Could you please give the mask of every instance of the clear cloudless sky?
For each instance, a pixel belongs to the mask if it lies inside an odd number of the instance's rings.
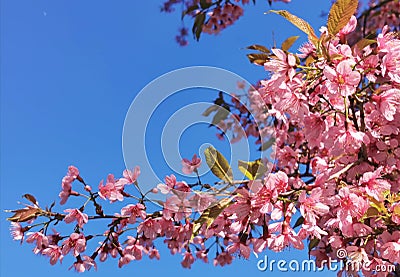
[[[267,75],[262,68],[252,65],[246,60],[244,47],[255,43],[263,44],[269,47],[273,46],[272,33],[278,45],[286,38],[293,35],[301,35],[300,41],[305,41],[305,36],[288,22],[276,15],[263,15],[269,8],[267,1],[259,0],[257,4],[247,6],[243,17],[234,25],[217,36],[203,35],[199,43],[191,40],[188,47],[179,47],[174,40],[180,21],[180,13],[164,14],[159,12],[162,1],[116,1],[90,0],[82,1],[52,0],[1,0],[1,189],[0,238],[1,276],[77,276],[73,270],[68,271],[72,259],[66,259],[62,265],[50,266],[47,258],[31,254],[32,245],[18,243],[10,239],[7,215],[3,210],[17,208],[22,194],[29,193],[34,194],[43,206],[57,200],[56,209],[63,210],[72,204],[60,207],[58,196],[61,180],[70,164],[76,165],[81,171],[83,177],[94,186],[110,172],[119,176],[124,168],[124,163],[121,146],[122,131],[125,115],[134,97],[144,86],[157,77],[174,69],[197,65],[217,66],[235,72],[253,83]],[[116,260],[99,263],[99,272],[91,271],[84,276],[134,275],[139,276],[171,276],[183,274],[194,276],[240,276],[291,275],[294,273],[263,272],[257,271],[257,259],[253,256],[249,261],[236,259],[232,265],[222,268],[197,262],[188,270],[181,268],[181,255],[171,256],[164,245],[160,243],[161,261],[156,261],[146,258],[119,269]],[[329,10],[330,1],[294,0],[291,4],[273,3],[273,9],[287,9],[306,19],[317,30],[326,20],[319,15]],[[289,249],[282,253],[265,252],[270,259],[307,259],[307,252]],[[190,143],[181,142],[183,156],[190,157],[198,148],[190,149]],[[215,131],[207,128],[202,134],[215,136]],[[190,134],[184,134],[183,138],[190,140]],[[304,277],[310,273],[296,273]],[[336,273],[324,272],[332,276]],[[152,164],[157,167],[157,160]]]

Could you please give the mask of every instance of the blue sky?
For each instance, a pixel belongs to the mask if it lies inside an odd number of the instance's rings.
[[[159,14],[160,1],[98,1],[2,0],[1,5],[1,187],[0,199],[1,210],[16,208],[24,193],[33,193],[44,207],[56,199],[60,189],[60,181],[69,164],[74,164],[80,169],[83,177],[94,186],[109,173],[120,174],[124,168],[121,144],[124,119],[130,105],[138,92],[152,80],[169,71],[189,66],[203,65],[221,67],[240,75],[252,83],[266,76],[262,68],[249,64],[244,47],[256,43],[272,46],[272,31],[278,44],[289,36],[302,34],[289,23],[275,15],[263,15],[270,7],[262,0],[255,6],[248,6],[243,17],[233,26],[218,36],[203,35],[199,44],[191,39],[189,47],[179,47],[174,40],[179,24],[180,14]],[[148,261],[135,262],[119,270],[116,261],[109,261],[100,265],[98,276],[138,274],[168,274],[188,274],[201,277],[206,271],[209,276],[227,275],[232,276],[246,275],[259,276],[272,273],[257,271],[257,259],[253,257],[248,261],[237,259],[233,265],[221,269],[199,262],[194,264],[191,271],[181,269],[181,255],[172,256],[161,246],[162,261]],[[2,212],[0,218],[1,233],[0,238],[1,276],[39,276],[43,274],[56,274],[60,276],[76,276],[74,272],[67,270],[72,262],[67,258],[62,265],[50,266],[46,258],[31,254],[31,245],[20,245],[10,239],[6,214]],[[330,1],[317,3],[311,0],[295,0],[289,5],[274,2],[273,9],[288,9],[307,20],[317,30],[326,20],[320,17],[320,12],[328,10]],[[201,138],[193,139],[189,131],[184,134],[180,147],[183,155],[191,156],[202,142]],[[267,253],[270,258],[307,258],[307,253],[288,250],[280,254]],[[203,134],[206,138],[216,133],[202,125],[202,129],[194,130],[194,134]],[[167,119],[174,107],[170,105],[158,111],[163,120]],[[193,100],[213,100],[213,93],[203,93]],[[187,104],[189,97],[176,101],[177,106]],[[214,142],[223,148],[225,144]],[[191,143],[196,144],[192,150]]]

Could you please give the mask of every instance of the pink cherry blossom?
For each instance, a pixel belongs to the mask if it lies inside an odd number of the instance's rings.
[[[128,169],[124,170],[123,175],[123,176],[127,183],[131,184],[135,183],[137,179],[140,174],[140,167],[138,166],[136,166],[133,171],[132,171]]]
[[[283,92],[283,95],[281,95],[281,101],[276,105],[276,109],[282,112],[283,113],[287,113],[292,114],[298,116],[303,119],[304,115],[308,113],[308,110],[306,102],[305,103],[306,98],[301,93],[293,92],[295,91],[290,91],[286,90],[288,91]]]
[[[189,207],[195,211],[200,212],[204,211],[206,209],[216,202],[216,200],[214,196],[207,194],[195,193],[194,195],[189,198],[188,205],[187,207],[190,208]],[[186,204],[186,202],[185,202],[181,204]]]
[[[291,147],[285,146],[282,148],[276,149],[276,157],[278,161],[278,166],[285,167],[292,169],[297,166],[297,159],[296,159],[298,155],[297,154]],[[278,174],[281,174],[281,172],[278,172]],[[284,174],[283,171],[282,174]]]
[[[324,236],[328,235],[329,234],[325,231],[319,226],[317,224],[308,222],[307,219],[306,219],[302,225],[302,226],[299,232],[298,233],[298,238],[303,239],[301,238],[312,237],[320,239]]]
[[[341,37],[345,35],[349,34],[354,31],[357,25],[357,18],[353,15],[352,17],[351,15],[350,21],[340,30],[338,35]]]
[[[359,62],[361,64],[355,68],[359,70],[366,72],[366,76],[370,82],[376,82],[378,77],[377,77],[380,73],[379,68],[378,70],[379,62],[379,57],[376,55],[372,55],[370,54],[366,57],[362,57]]]
[[[138,261],[142,259],[143,253],[143,246],[137,243],[136,244],[136,239],[131,238],[133,237],[128,237],[128,243],[129,245],[123,250],[123,254],[128,256],[129,257],[133,259],[131,260],[136,260]],[[133,243],[129,242],[132,241]]]
[[[120,257],[118,263],[118,267],[120,268],[125,265],[129,264],[131,261],[135,259],[133,255],[124,253],[124,255]]]
[[[277,193],[281,193],[285,192],[289,189],[288,178],[287,174],[286,174],[283,172],[278,172],[278,173],[270,175],[267,179],[266,182],[270,184],[269,185],[270,187],[274,187],[276,189]]]
[[[198,250],[200,251],[196,251],[196,258],[203,261],[204,263],[208,263],[209,262],[208,257],[206,250]]]
[[[312,173],[316,175],[318,174],[316,173],[321,173],[328,169],[328,165],[326,161],[318,156],[311,161]]]
[[[340,148],[341,149],[345,149],[348,153],[354,153],[354,151],[358,151],[362,144],[369,144],[370,141],[368,136],[365,133],[357,131],[352,128],[347,129],[349,130],[343,130],[339,133],[337,138],[335,142],[335,146]],[[340,149],[338,148],[337,148],[332,152],[334,153],[338,150]]]
[[[302,241],[293,229],[289,226],[288,226],[287,222],[277,222],[269,225],[268,228],[271,233],[275,233],[278,232],[278,234],[272,234],[268,240],[269,248],[274,251],[278,252],[282,251],[285,247],[292,245],[297,249],[303,249],[304,245]]]
[[[72,182],[79,177],[79,170],[75,167],[71,165],[68,169],[67,175],[63,177],[62,182],[62,190],[59,195],[60,199],[61,197],[60,203],[61,205],[65,204],[69,197],[69,196],[74,195],[79,195],[78,193],[72,190]]]
[[[260,188],[255,195],[251,200],[251,207],[257,208],[260,207],[260,212],[263,213],[271,213],[274,207],[273,204],[277,199],[278,195],[278,190],[277,192],[275,184],[272,180],[268,180],[265,185]]]
[[[193,264],[195,260],[192,254],[193,253],[187,252],[185,252],[184,257],[181,263],[181,265],[185,268],[186,268],[190,269],[192,264]]]
[[[266,70],[275,73],[273,77],[275,76],[277,83],[279,79],[280,80],[283,80],[282,84],[286,84],[284,82],[287,76],[290,80],[292,80],[296,72],[294,68],[296,64],[296,60],[293,54],[287,54],[283,51],[280,49],[276,48],[272,48],[271,50],[275,56],[264,64],[265,71]]]
[[[154,240],[161,231],[161,225],[158,221],[151,218],[148,218],[138,226],[138,233],[143,232],[144,236],[149,239]]]
[[[303,217],[306,218],[308,223],[314,225],[316,225],[316,221],[318,217],[327,214],[329,211],[329,207],[321,202],[321,197],[323,192],[321,188],[315,188],[311,191],[311,195],[308,197],[306,196],[306,192],[304,191],[303,190],[299,197],[299,202],[301,203],[300,210]]]
[[[175,175],[171,174],[170,176],[166,176],[165,179],[165,184],[158,184],[157,187],[160,191],[160,192],[164,194],[168,194],[171,190],[175,190],[184,192],[188,192],[190,191],[190,187],[184,182],[178,182],[176,179]]]
[[[61,262],[63,258],[62,252],[59,246],[55,245],[50,245],[42,251],[42,254],[48,256],[50,259],[50,264],[53,265],[55,265],[59,260],[61,264]]]
[[[387,54],[383,57],[381,66],[382,68],[382,75],[386,77],[386,76],[390,78],[393,82],[398,83],[400,83],[400,68],[399,70],[400,62],[400,55],[399,51],[400,47],[400,40],[396,40],[398,41],[397,45],[393,46]]]
[[[191,161],[185,158],[182,161],[182,172],[186,174],[190,174],[197,171],[201,164],[201,159],[196,156],[198,155],[194,154]]]
[[[66,223],[70,223],[74,221],[77,221],[78,226],[83,229],[83,225],[87,223],[88,221],[88,214],[87,216],[84,212],[83,214],[79,209],[67,209],[63,211],[67,213],[69,213],[65,216],[64,220]]]
[[[121,209],[121,215],[124,216],[129,216],[129,222],[130,224],[134,224],[135,223],[137,218],[145,219],[146,217],[145,206],[142,204],[139,203],[135,205],[131,204],[130,204],[126,206]]]
[[[360,184],[364,186],[367,193],[369,195],[375,198],[376,200],[381,201],[383,200],[383,193],[386,191],[390,190],[391,186],[387,181],[382,178],[381,177],[382,167],[380,167],[374,172],[365,172],[360,180]]]
[[[225,251],[221,253],[214,259],[213,263],[215,266],[220,265],[221,267],[227,265],[231,264],[233,259],[231,255]]]
[[[79,171],[76,167],[71,165],[71,166],[68,167],[68,171],[67,175],[73,177],[71,178],[76,179],[79,175]]]
[[[378,34],[377,39],[378,48],[380,52],[382,52],[386,53],[390,51],[390,49],[395,48],[397,48],[394,46],[398,45],[398,41],[397,41],[395,33],[391,32],[390,33],[390,29],[388,25],[385,25],[382,29],[381,33]]]
[[[44,249],[48,247],[49,243],[49,240],[47,236],[46,236],[41,232],[37,232],[33,233],[28,233],[29,235],[26,240],[27,243],[32,243],[36,242],[36,245],[33,251],[36,254],[41,253]]]
[[[324,68],[324,74],[327,79],[326,84],[329,91],[334,94],[339,93],[343,96],[347,97],[348,96],[352,95],[355,91],[359,83],[361,78],[360,73],[352,69],[352,63],[348,60],[342,60],[334,69],[328,66]]]
[[[400,89],[396,89],[392,88],[394,89],[389,89],[385,91],[378,95],[374,95],[372,98],[377,104],[378,109],[383,116],[389,121],[393,121],[394,119],[394,114],[395,116],[398,112],[398,108],[400,105]]]
[[[322,134],[326,131],[327,127],[326,123],[322,117],[318,114],[311,114],[305,118],[304,121],[304,134],[305,138],[309,141],[310,146],[318,146],[321,142],[321,134]]]
[[[165,201],[164,205],[163,216],[168,219],[170,218],[174,218],[176,220],[180,220],[184,218],[186,218],[190,216],[192,212],[192,207],[190,202],[187,196],[187,193],[175,192],[179,195],[174,195],[170,197]]]
[[[93,266],[97,271],[97,265],[96,263],[91,257],[84,255],[82,260],[80,257],[70,268],[70,269],[73,268],[76,269],[74,270],[81,273],[90,270]]]
[[[390,262],[395,263],[399,263],[400,261],[400,232],[396,230],[390,238],[389,241],[382,245],[381,248],[382,257],[389,260]],[[386,236],[391,236],[386,233]]]
[[[62,244],[62,253],[64,256],[71,252],[72,252],[73,256],[76,257],[81,253],[85,251],[86,247],[86,240],[85,236],[81,233],[80,234],[76,233],[72,233],[69,237],[69,238],[65,240]]]
[[[20,240],[22,244],[22,242],[24,237],[24,230],[20,223],[16,222],[11,222],[11,228],[10,226],[11,235],[13,238],[13,240]]]
[[[310,42],[304,42],[299,48],[300,54],[298,54],[296,55],[300,58],[306,58],[311,55],[314,54],[316,47],[315,49],[315,45]]]
[[[117,201],[123,201],[124,198],[122,192],[124,187],[124,183],[120,183],[115,180],[113,175],[111,174],[107,177],[107,181],[105,185],[103,185],[103,181],[101,181],[98,187],[99,189],[99,196],[104,199],[104,200],[109,199],[111,203]]]
[[[155,259],[160,260],[160,255],[158,250],[154,248],[152,248],[149,252],[149,258],[151,259]]]
[[[339,190],[339,194],[337,198],[339,202],[339,206],[340,208],[337,213],[337,217],[339,220],[339,227],[342,231],[344,235],[348,236],[352,235],[351,225],[353,222],[353,218],[357,219],[361,218],[364,214],[368,207],[367,201],[363,198],[350,191],[350,189],[346,187]]]
[[[108,255],[109,255],[114,258],[116,258],[119,254],[119,252],[121,249],[118,244],[118,235],[117,235],[114,233],[113,232],[111,236],[112,238],[112,243],[109,242],[104,244],[103,242],[99,242],[100,246],[96,250],[99,254],[99,259],[101,262],[105,262],[103,261],[107,260]],[[108,232],[107,231],[104,235],[106,236],[110,233]]]
[[[209,15],[210,17],[204,25],[202,25],[202,32],[210,34],[217,34],[228,26],[232,25],[237,19],[243,15],[243,10],[241,6],[230,3],[220,6],[216,7]]]
[[[238,254],[246,259],[249,259],[251,251],[249,246],[245,244],[240,241],[240,238],[236,237],[235,236],[232,240],[233,244],[230,244],[226,249],[227,252],[231,254],[236,253],[240,253]]]

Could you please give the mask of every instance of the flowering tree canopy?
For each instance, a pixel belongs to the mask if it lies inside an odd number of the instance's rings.
[[[268,249],[279,252],[287,248],[306,249],[319,265],[324,266],[323,260],[340,258],[369,263],[371,270],[357,268],[345,273],[384,276],[388,273],[373,271],[377,265],[400,265],[400,40],[398,36],[400,1],[372,1],[366,11],[357,13],[358,1],[338,0],[332,5],[326,25],[317,32],[304,20],[284,10],[274,10],[270,12],[283,17],[307,34],[308,40],[295,52],[288,51],[298,37],[287,38],[280,48],[269,49],[258,44],[247,48],[258,52],[247,55],[251,62],[263,66],[269,76],[247,91],[248,105],[244,105],[243,96],[232,95],[230,102],[220,96],[204,115],[213,115],[221,134],[231,134],[233,142],[251,136],[256,138],[261,150],[272,149],[274,156],[269,159],[237,162],[244,180],[234,180],[231,167],[220,152],[211,146],[205,150],[205,162],[195,155],[190,159],[182,159],[182,171],[186,174],[197,174],[198,182],[190,184],[171,175],[148,191],[142,191],[140,185],[140,168],[126,169],[118,179],[111,174],[95,188],[88,186],[83,175],[76,167],[70,166],[61,183],[60,204],[64,205],[73,197],[82,199],[82,206],[56,211],[54,203],[48,207],[40,206],[34,195],[24,194],[28,203],[23,208],[10,211],[11,231],[14,240],[33,244],[35,254],[47,256],[52,266],[69,254],[76,258],[72,267],[81,272],[88,270],[109,257],[117,259],[120,267],[147,255],[151,258],[161,259],[155,241],[161,238],[172,254],[182,254],[182,266],[189,269],[196,259],[222,266],[230,264],[237,255],[248,259],[252,252],[260,253]],[[175,4],[184,4],[183,16],[190,16],[194,19],[193,32],[197,40],[201,33],[217,33],[243,15],[242,7],[250,1],[234,1],[170,0],[164,4],[163,11],[170,11]],[[201,163],[206,163],[217,179],[218,187],[202,183],[198,170]],[[150,210],[147,197],[150,193],[166,195],[166,201],[160,201],[161,210]],[[105,222],[104,232],[97,234],[86,233],[87,226],[98,220]],[[126,204],[121,210],[111,210],[117,201]],[[347,249],[347,257],[338,257],[337,249]],[[185,44],[186,31],[182,31],[178,43]],[[65,223],[65,233],[52,228]],[[274,139],[263,140],[272,133],[276,134]],[[221,113],[221,109],[230,111]]]

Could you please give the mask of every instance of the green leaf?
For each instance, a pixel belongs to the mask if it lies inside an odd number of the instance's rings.
[[[198,40],[200,39],[201,31],[202,33],[202,28],[206,18],[206,14],[202,12],[196,15],[192,29],[193,34],[194,34],[196,39]]]
[[[370,201],[370,206],[376,209],[378,212],[383,214],[386,215],[388,214],[387,208],[385,207],[384,203],[377,200],[373,197],[369,196],[368,197]]]
[[[354,15],[358,6],[358,0],[337,0],[332,6],[328,17],[327,28],[330,35],[335,36],[349,21],[352,15]]]
[[[188,14],[200,8],[199,7],[196,3],[196,5],[193,5],[189,7],[185,10],[182,13],[181,19],[182,19]]]
[[[214,175],[222,180],[232,184],[233,176],[232,170],[228,162],[224,156],[212,146],[210,146],[205,150],[204,155],[205,153],[206,162],[209,167]]]
[[[305,219],[304,218],[303,216],[300,216],[295,223],[293,227],[293,229],[303,224]]]
[[[307,34],[310,41],[315,45],[317,44],[318,40],[314,30],[309,23],[302,19],[292,14],[285,10],[270,10],[270,11],[266,13],[274,13],[280,15],[286,19],[302,31]]]
[[[261,159],[257,159],[257,160],[250,162],[243,161],[239,160],[238,163],[239,170],[250,180],[254,180],[259,178],[265,173],[267,168],[265,166],[262,162]]]
[[[192,240],[199,232],[201,227],[205,224],[206,224],[207,228],[211,226],[211,225],[215,220],[223,211],[225,209],[234,203],[232,201],[234,197],[229,197],[231,198],[226,198],[222,199],[215,205],[208,208],[204,210],[200,217],[196,220],[194,222],[192,236]]]
[[[319,244],[320,240],[321,239],[316,238],[312,238],[314,239],[311,239],[308,246],[308,250],[310,251]]]
[[[216,125],[218,125],[221,121],[226,119],[228,116],[230,112],[229,110],[223,107],[217,107],[218,109],[217,113],[214,116],[212,120],[211,124]]]
[[[207,0],[200,0],[200,5],[202,9],[206,9],[213,5],[215,3],[210,2],[212,3],[208,3]]]
[[[264,151],[268,149],[273,146],[276,140],[274,139],[276,138],[270,138],[268,141],[264,142],[260,148],[259,147],[259,151]]]
[[[292,36],[288,38],[282,43],[281,48],[284,51],[288,51],[294,43],[299,37],[300,36]]]
[[[400,216],[400,206],[398,205],[397,204],[393,210],[393,215]]]
[[[207,117],[208,116],[213,112],[218,110],[219,109],[218,105],[212,105],[206,109],[202,114],[202,115]]]
[[[375,43],[376,43],[376,40],[369,39],[365,38],[362,38],[361,40],[357,42],[354,46],[354,48],[356,48],[360,50],[364,49],[366,47]]]
[[[266,47],[261,45],[255,44],[247,47],[246,48],[246,49],[255,50],[265,53],[268,53],[266,54],[270,53],[270,50]]]
[[[268,61],[270,59],[269,54],[261,53],[253,53],[251,54],[247,54],[247,56],[250,62],[255,64],[263,66],[267,60]]]

